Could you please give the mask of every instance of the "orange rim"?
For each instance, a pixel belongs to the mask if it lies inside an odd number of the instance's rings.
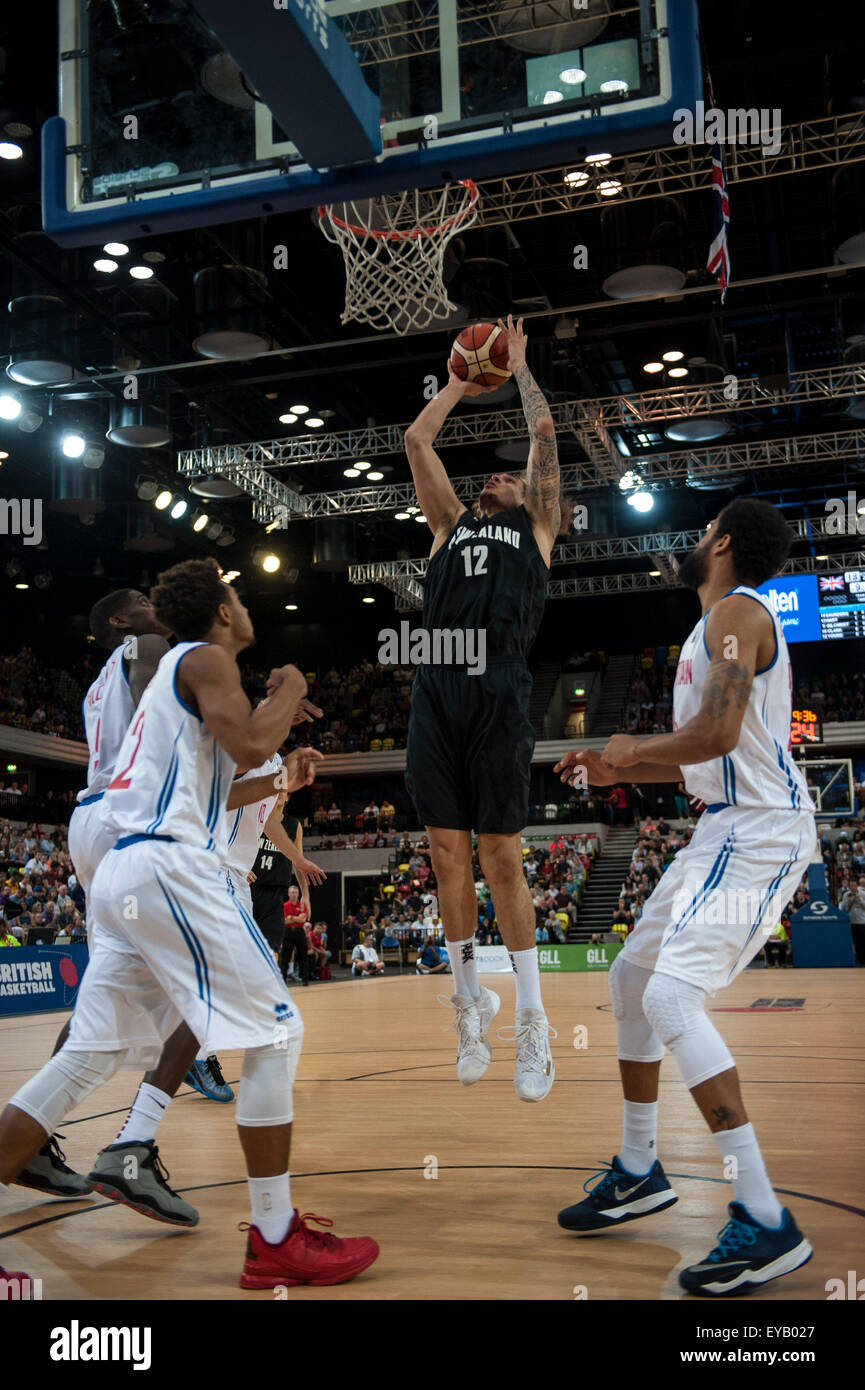
[[[458,181],[459,185],[467,189],[470,194],[470,200],[467,206],[443,222],[427,227],[419,227],[410,231],[378,230],[348,222],[329,212],[327,205],[318,205],[316,212],[320,221],[327,218],[336,226],[343,230],[347,230],[359,235],[370,236],[380,239],[405,240],[445,233],[466,218],[476,205],[478,200],[478,192],[476,184],[470,179]]]

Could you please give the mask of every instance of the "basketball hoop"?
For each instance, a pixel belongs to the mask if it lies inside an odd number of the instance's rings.
[[[478,189],[469,179],[436,191],[414,189],[363,201],[319,206],[317,212],[319,226],[326,238],[341,247],[346,271],[346,297],[341,322],[363,321],[378,329],[393,328],[398,334],[427,327],[434,318],[445,318],[459,307],[449,301],[443,280],[444,253],[451,238],[477,219]]]

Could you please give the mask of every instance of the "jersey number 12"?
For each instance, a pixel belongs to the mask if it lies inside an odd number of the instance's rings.
[[[485,545],[465,546],[462,551],[467,578],[473,575],[487,575],[486,562],[488,547]],[[472,556],[476,558],[472,569]]]

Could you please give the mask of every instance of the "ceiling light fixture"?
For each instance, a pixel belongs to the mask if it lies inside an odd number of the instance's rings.
[[[195,511],[193,515],[192,525],[193,531],[197,533],[203,530],[207,526],[209,519],[207,513],[200,511]]]
[[[129,253],[129,247],[125,243],[117,242],[111,242],[103,245],[103,251],[110,256],[123,256]]]
[[[170,516],[174,519],[180,519],[186,512],[189,506],[185,498],[178,498],[174,503],[170,511]]]
[[[611,197],[616,195],[622,191],[622,185],[619,180],[611,179],[602,181],[598,186],[598,190],[601,196],[606,197]]]
[[[663,363],[659,361],[650,361],[650,362],[643,364],[643,371],[647,373],[652,374],[663,371],[664,367]]]
[[[172,493],[168,490],[163,489],[159,492],[154,501],[154,505],[156,509],[161,511],[166,509],[172,501]]]
[[[285,605],[285,610],[293,612],[298,611],[298,605],[294,603],[290,603]]]
[[[669,376],[676,378],[680,378],[688,375],[688,368],[684,367],[671,367],[669,370]]]
[[[22,412],[22,405],[20,401],[17,397],[7,394],[0,394],[0,419],[8,421],[16,421]]]
[[[357,470],[366,470],[370,469],[371,465],[368,461],[357,461],[354,466]]]
[[[307,416],[305,423],[309,428],[318,428],[324,426],[324,420],[318,417],[311,417]]]
[[[570,187],[579,187],[586,184],[589,180],[589,174],[584,170],[573,170],[565,174],[564,183]]]
[[[375,481],[375,482],[383,480],[384,474],[379,471],[370,471],[366,476],[369,481]]]
[[[552,89],[545,92],[543,99],[543,104],[554,104],[564,100],[564,94],[557,90]]]
[[[279,416],[279,422],[285,424],[292,424],[296,422],[298,418],[298,414],[291,412],[286,412]]]
[[[587,156],[585,161],[587,165],[594,166],[602,166],[607,164],[612,160],[612,155],[607,151]]]
[[[146,280],[151,278],[155,275],[151,266],[140,265],[134,265],[129,268],[129,273],[131,277],[140,280]]]
[[[609,79],[600,84],[600,91],[603,93],[628,92],[629,88],[628,83],[622,79]]]
[[[23,157],[23,150],[21,146],[13,142],[0,142],[0,158],[11,161],[16,160]]]
[[[108,274],[112,273],[118,269],[118,262],[107,258],[99,258],[93,262],[93,268],[99,272]]]
[[[353,467],[349,467],[344,470],[344,477],[354,478],[360,476],[360,473],[358,469]]]
[[[70,459],[78,459],[82,457],[87,446],[84,437],[77,433],[73,432],[65,435],[62,440],[61,446],[64,456]]]
[[[586,72],[580,68],[569,68],[560,72],[559,76],[562,81],[569,85],[577,85],[584,82],[586,78]]]
[[[303,415],[309,413],[309,407],[304,404],[296,405],[290,405],[289,410],[296,415]]]
[[[684,352],[677,350],[670,350],[662,354],[663,361],[668,362],[679,362],[684,356]]]

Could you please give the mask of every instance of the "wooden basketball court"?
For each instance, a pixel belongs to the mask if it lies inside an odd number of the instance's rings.
[[[659,1155],[681,1199],[669,1210],[611,1235],[577,1238],[556,1226],[557,1210],[581,1198],[583,1182],[616,1152],[620,1138],[620,1102],[613,1019],[602,975],[542,976],[545,1004],[555,1029],[556,1083],[548,1100],[534,1107],[517,1101],[512,1086],[512,1044],[497,1043],[486,1080],[466,1089],[455,1082],[455,1036],[435,995],[450,982],[412,976],[321,985],[296,992],[307,1026],[295,1099],[292,1194],[298,1209],[334,1218],[337,1233],[374,1235],[382,1246],[378,1263],[353,1283],[329,1289],[289,1289],[290,1300],[496,1299],[571,1300],[583,1290],[589,1299],[680,1299],[677,1271],[707,1254],[724,1220],[730,1186],[722,1180],[717,1151],[669,1057],[662,1066]],[[864,974],[854,970],[786,970],[747,970],[709,1007],[740,1066],[746,1102],[775,1185],[816,1251],[810,1263],[750,1299],[826,1300],[825,1282],[861,1268],[865,1246]],[[63,1203],[15,1188],[0,1206],[0,1264],[42,1279],[44,1300],[273,1299],[273,1293],[244,1293],[236,1286],[246,1239],[236,1228],[249,1214],[233,1105],[216,1105],[183,1088],[157,1138],[172,1184],[201,1210],[200,1226],[177,1231],[98,1198]],[[113,1141],[139,1078],[122,1071],[64,1124],[62,1146],[71,1165],[86,1172],[97,1150]],[[47,1058],[64,1015],[51,1014],[0,1022],[0,1100],[5,1100]],[[504,976],[484,979],[504,997],[497,1025],[512,1022],[513,981]],[[239,1076],[239,1054],[221,1057],[228,1081]],[[587,1029],[587,1049],[572,1045],[578,1027]]]

